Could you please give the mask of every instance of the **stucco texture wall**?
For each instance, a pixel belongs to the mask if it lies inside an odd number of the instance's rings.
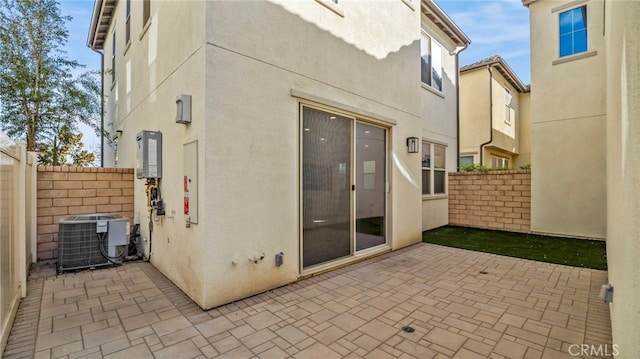
[[[117,137],[117,153],[113,153],[114,164],[118,167],[136,167],[136,136],[141,130],[160,131],[163,136],[162,160],[164,172],[159,186],[165,205],[166,216],[151,216],[147,205],[145,179],[133,179],[135,197],[133,217],[135,223],[139,223],[146,254],[150,254],[151,262],[195,301],[201,304],[205,278],[203,267],[205,262],[212,259],[204,256],[202,247],[206,237],[208,223],[204,214],[199,223],[187,227],[183,211],[184,144],[199,141],[197,158],[193,158],[202,169],[204,162],[205,94],[205,20],[207,1],[162,1],[152,2],[150,23],[145,26],[141,21],[142,2],[131,1],[132,39],[130,46],[126,46],[123,40],[126,2],[117,2],[112,21],[105,42],[105,54],[110,54],[114,30],[116,35],[116,81],[112,83],[109,75],[105,76],[105,91],[107,98],[106,128],[113,137]],[[192,123],[188,125],[176,123],[176,96],[183,95],[192,95],[191,102]],[[198,173],[199,193],[191,195],[202,197],[208,189],[204,184],[204,170]],[[204,213],[204,204],[200,202],[200,213]],[[148,231],[150,221],[153,225],[153,232]],[[107,61],[107,71],[111,67]]]
[[[406,151],[405,138],[420,133],[419,82],[419,14],[401,2],[383,2],[375,9],[363,3],[347,2],[339,4],[344,10],[344,18],[316,2],[210,2],[207,11],[207,81],[206,96],[207,120],[204,177],[211,189],[203,198],[209,223],[204,254],[211,259],[205,266],[207,287],[203,306],[210,307],[296,280],[300,274],[300,168],[300,102],[351,115],[389,128],[389,180],[392,190],[388,196],[389,236],[394,249],[420,241],[420,161]],[[274,254],[284,252],[284,266],[275,267]],[[266,258],[256,264],[247,259],[263,253]],[[384,123],[384,119],[391,119],[398,124]]]
[[[489,87],[490,79],[488,70],[485,68],[474,69],[460,74],[460,154],[474,155],[474,163],[479,163],[480,159],[480,145],[490,140],[490,100]]]
[[[532,78],[531,113],[532,193],[531,231],[537,233],[564,236],[603,239],[606,235],[606,114],[605,72],[601,70],[605,65],[603,34],[603,1],[586,1],[588,16],[588,50],[590,57],[559,58],[558,42],[558,17],[562,3],[554,1],[536,1],[530,5],[531,37],[531,72]]]
[[[489,173],[469,172],[449,173],[449,225],[508,231],[530,233],[530,223],[531,171],[502,171]]]
[[[420,93],[421,105],[421,140],[438,144],[445,145],[445,168],[447,172],[456,172],[458,159],[457,128],[457,70],[456,55],[452,55],[456,50],[456,45],[430,20],[423,15],[421,20],[423,29],[429,36],[442,46],[442,89],[441,93],[425,84],[421,84],[422,88],[416,89]],[[430,196],[424,195],[422,202],[422,231],[446,225],[448,221],[448,198],[442,195]],[[422,156],[415,156],[414,161],[420,163]]]
[[[610,307],[611,313],[613,342],[619,346],[620,358],[640,358],[640,342],[637,337],[640,330],[640,242],[640,182],[640,25],[640,3],[629,1],[607,1],[606,21],[607,47],[607,126],[607,252],[609,281],[614,287],[614,298]]]
[[[51,166],[37,166],[37,260],[48,260],[57,258],[58,244],[58,226],[60,219],[77,214],[106,213],[115,213],[133,220],[133,168],[110,168]]]

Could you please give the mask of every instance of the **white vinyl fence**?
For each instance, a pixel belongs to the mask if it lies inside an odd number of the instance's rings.
[[[32,262],[36,261],[36,225],[35,221],[36,209],[36,164],[33,155],[27,154],[25,145],[15,143],[0,131],[0,354],[3,353],[21,298],[26,297],[27,281],[27,275]]]

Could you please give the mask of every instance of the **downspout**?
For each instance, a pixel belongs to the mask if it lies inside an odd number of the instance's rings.
[[[489,110],[490,130],[490,136],[489,141],[485,142],[480,145],[480,165],[483,166],[484,164],[483,156],[484,154],[484,147],[489,144],[493,142],[493,114],[492,87],[493,77],[491,67],[491,65],[487,65],[487,69],[490,75],[489,88],[490,112]]]
[[[101,88],[100,99],[100,156],[101,160],[100,167],[104,167],[104,53],[97,50],[92,47],[90,47],[92,51],[96,52],[96,53],[100,54],[101,60],[101,66],[100,77],[101,81],[100,84]]]

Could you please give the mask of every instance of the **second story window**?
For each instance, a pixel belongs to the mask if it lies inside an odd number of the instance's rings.
[[[511,125],[512,121],[512,112],[511,105],[512,97],[511,93],[508,88],[505,87],[505,123]]]
[[[434,40],[429,36],[423,32],[421,40],[421,82],[439,91],[442,91],[442,47]]]
[[[126,0],[126,13],[125,32],[125,44],[129,44],[130,42],[130,18],[131,6],[131,2],[130,0]]]
[[[567,56],[587,51],[588,47],[587,32],[587,6],[583,6],[559,13],[559,41],[560,57]]]

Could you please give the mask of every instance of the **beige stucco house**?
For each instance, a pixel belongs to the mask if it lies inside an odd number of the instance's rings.
[[[604,30],[604,5],[602,1],[575,2],[565,1],[537,1],[529,3],[531,29],[531,79],[533,91],[531,97],[532,207],[531,230],[535,232],[569,236],[602,239],[606,237],[606,124],[606,72],[601,70],[605,67],[605,39],[602,35]],[[579,29],[565,29],[564,23],[572,16],[580,17],[585,16],[589,21]]]
[[[432,1],[403,0],[376,2],[329,0],[285,1],[155,1],[97,0],[87,45],[103,53],[105,104],[105,128],[112,135],[105,152],[105,166],[136,167],[141,177],[135,184],[135,222],[140,224],[145,251],[151,262],[203,308],[210,308],[298,280],[297,279],[421,241],[422,229],[447,223],[446,182],[424,195],[424,176],[432,172],[455,171],[457,55],[470,41]],[[430,85],[421,78],[420,56],[424,57],[425,34],[431,37]],[[444,154],[430,147],[443,160],[432,167],[421,165],[424,145],[444,146]]]
[[[518,77],[502,57],[497,55],[460,68],[460,166],[476,164],[492,168],[517,168],[531,164],[530,127],[530,89]]]
[[[574,236],[606,238],[609,281],[614,289],[611,310],[613,341],[618,348],[620,358],[640,358],[640,260],[640,145],[640,2],[590,0],[566,1],[523,0],[530,11],[532,91],[531,99],[532,187],[532,230]]]
[[[458,143],[458,93],[459,73],[458,54],[468,46],[470,41],[467,37],[445,13],[433,1],[423,1],[420,33],[421,87],[419,91],[421,123],[421,156],[422,176],[420,185],[422,192],[422,231],[448,225],[448,195],[447,173],[457,171]]]

